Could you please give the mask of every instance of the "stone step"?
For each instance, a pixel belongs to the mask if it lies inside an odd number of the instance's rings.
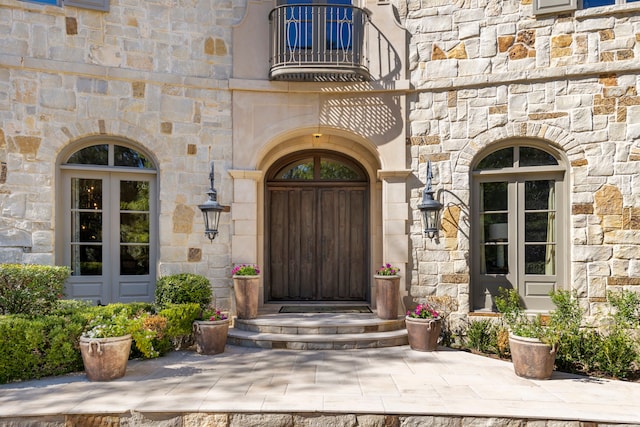
[[[254,319],[234,319],[234,327],[229,329],[227,343],[233,345],[273,349],[310,350],[345,349],[388,347],[406,345],[408,341],[403,316],[395,320],[383,320],[378,318],[373,314],[331,313],[333,314],[304,313],[306,314],[263,314]]]

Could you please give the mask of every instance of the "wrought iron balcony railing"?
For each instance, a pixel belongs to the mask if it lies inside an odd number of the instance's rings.
[[[289,4],[280,6],[272,10],[269,17],[271,34],[270,53],[270,71],[269,78],[273,80],[300,81],[365,81],[370,79],[369,71],[367,37],[369,17],[365,10],[350,5]]]

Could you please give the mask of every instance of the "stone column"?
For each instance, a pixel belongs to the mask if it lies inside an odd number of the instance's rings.
[[[407,178],[411,175],[411,170],[404,169],[402,170],[378,170],[378,178],[383,181],[382,192],[382,260],[375,264],[377,269],[381,263],[388,263],[400,268],[400,275],[399,312],[404,314],[405,308],[403,301],[408,294],[407,290],[409,237],[407,230],[407,225],[409,210],[409,193],[407,189]]]
[[[258,264],[262,270],[264,266],[260,264],[259,249],[261,242],[261,236],[258,231],[258,198],[259,194],[258,185],[262,180],[263,172],[255,170],[228,170],[233,180],[233,199],[231,209],[232,229],[231,243],[232,247],[231,254],[232,265],[245,263],[250,264]],[[260,275],[260,291],[259,302],[261,307],[264,301],[263,280]]]

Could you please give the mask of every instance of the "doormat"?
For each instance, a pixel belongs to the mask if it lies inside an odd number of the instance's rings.
[[[279,312],[282,313],[349,313],[372,313],[371,309],[365,305],[346,306],[338,305],[334,306],[318,305],[285,305],[280,308]]]

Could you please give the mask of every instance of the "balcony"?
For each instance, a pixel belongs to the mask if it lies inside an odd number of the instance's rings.
[[[337,82],[370,81],[367,42],[368,38],[369,16],[365,10],[350,5],[288,4],[277,7],[270,12],[270,67],[269,76],[270,80],[295,81],[316,81]]]

